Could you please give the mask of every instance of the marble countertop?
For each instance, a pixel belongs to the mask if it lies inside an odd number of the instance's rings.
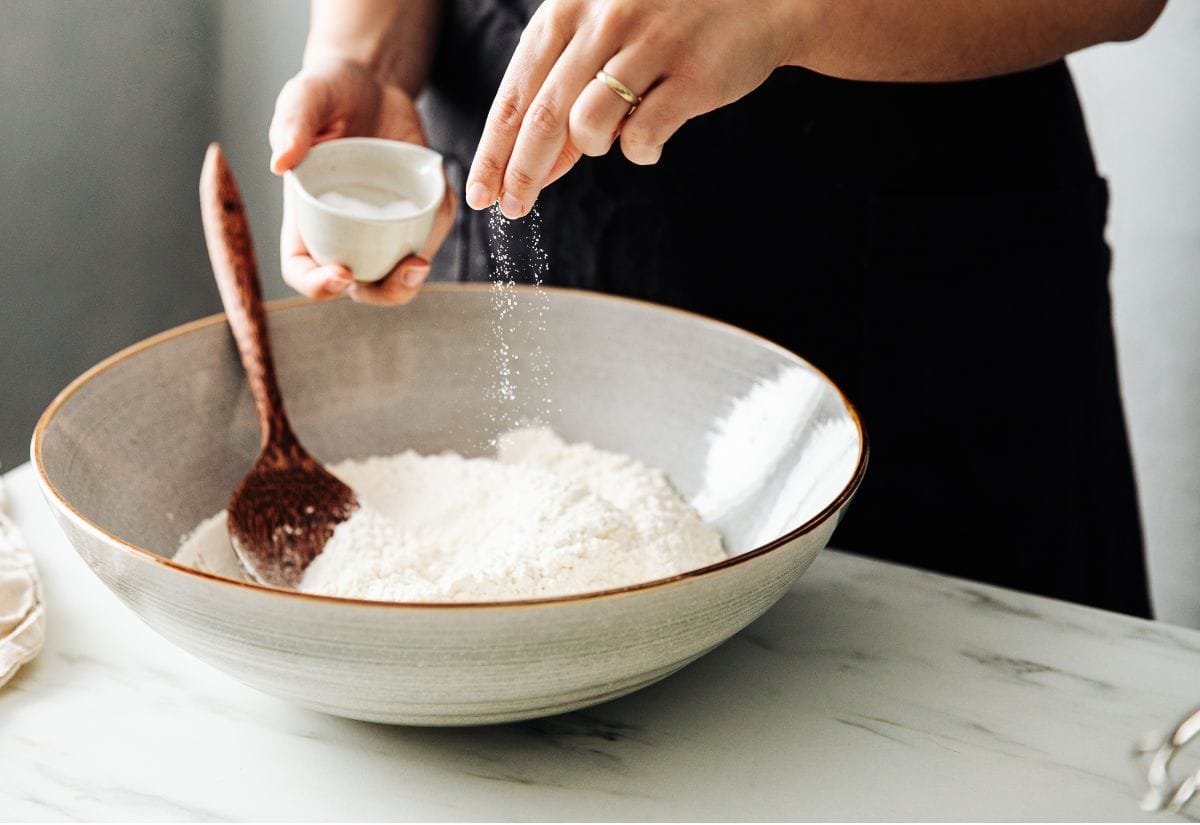
[[[293,707],[243,686],[171,645],[140,622],[89,571],[54,524],[27,464],[5,476],[13,510],[42,571],[49,610],[46,649],[0,693],[0,820],[414,819],[841,819],[1159,820],[1173,817],[1139,811],[1144,778],[1131,759],[1132,746],[1146,731],[1164,728],[1200,700],[1200,633],[934,575],[837,552],[824,552],[792,590],[759,621],[682,672],[636,694],[584,711],[520,724],[466,729],[413,729],[342,720]]]

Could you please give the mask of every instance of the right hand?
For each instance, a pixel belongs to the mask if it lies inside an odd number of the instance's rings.
[[[285,84],[278,97],[268,136],[272,150],[271,170],[279,176],[299,163],[313,145],[327,140],[352,136],[373,136],[428,145],[413,100],[400,88],[381,82],[360,65],[347,61],[330,59],[304,68]],[[356,283],[346,266],[320,265],[311,258],[285,205],[281,233],[281,262],[284,281],[303,295],[317,299],[332,298],[345,291],[356,301],[375,304],[403,304],[412,300],[429,273],[430,263],[451,229],[458,199],[447,181],[447,189],[427,243],[418,255],[406,256],[387,276],[375,283]]]

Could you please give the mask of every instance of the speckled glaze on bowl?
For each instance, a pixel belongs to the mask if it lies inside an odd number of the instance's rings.
[[[421,725],[454,725],[508,721],[567,711],[617,697],[663,678],[715,647],[767,610],[805,570],[826,542],[863,475],[868,448],[857,414],[829,380],[795,355],[733,327],[651,304],[568,290],[517,290],[518,305],[501,329],[489,285],[431,285],[407,308],[374,309],[344,301],[275,303],[268,314],[282,386],[297,432],[316,457],[328,462],[412,449],[487,454],[490,437],[535,413],[567,438],[622,451],[666,470],[677,488],[722,530],[731,559],[681,576],[613,591],[554,599],[484,604],[399,604],[315,596],[212,576],[171,562],[182,534],[219,509],[256,454],[258,433],[250,398],[222,315],[208,318],[146,340],[102,362],[67,387],[41,417],[31,447],[42,491],[72,544],[106,585],[153,628],[181,647],[254,688],[314,709],[357,719]],[[495,392],[499,335],[515,357],[516,401],[504,402]]]

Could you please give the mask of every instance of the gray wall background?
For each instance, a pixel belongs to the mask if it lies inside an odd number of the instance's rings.
[[[216,34],[210,9],[198,4],[133,2],[63,4],[41,0],[0,0],[0,183],[0,462],[9,467],[24,460],[35,418],[61,387],[92,363],[146,335],[216,309],[216,291],[207,273],[195,194],[197,173],[215,113],[210,79],[217,61],[211,45]]]
[[[0,0],[0,100],[8,103],[0,116],[0,461],[9,468],[25,460],[35,418],[58,390],[87,367],[121,347],[155,332],[220,309],[204,253],[195,192],[204,147],[211,139],[221,140],[242,182],[268,297],[288,294],[278,275],[279,181],[267,173],[266,131],[277,90],[298,65],[308,19],[304,0],[121,0],[72,4],[42,0]],[[1145,523],[1156,609],[1168,621],[1200,628],[1200,322],[1200,94],[1200,3],[1173,0],[1151,33],[1135,43],[1096,47],[1071,58],[1102,169],[1113,191],[1109,236],[1114,249],[1113,288],[1119,352]]]

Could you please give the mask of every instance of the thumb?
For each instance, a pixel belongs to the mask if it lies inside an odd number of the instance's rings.
[[[292,168],[304,158],[328,116],[330,100],[327,85],[311,75],[301,72],[287,82],[280,91],[268,135],[272,153],[270,168],[273,173],[280,174]]]

